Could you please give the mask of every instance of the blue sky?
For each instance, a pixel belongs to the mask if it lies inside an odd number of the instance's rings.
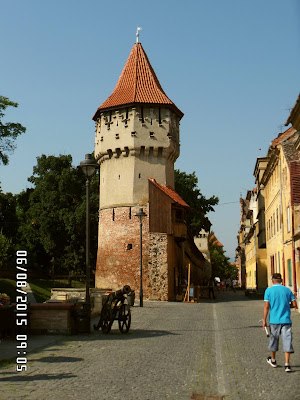
[[[47,2],[36,0],[16,0],[9,2],[0,0],[1,74],[0,93],[19,103],[19,108],[8,110],[5,121],[18,121],[28,128],[25,135],[17,139],[17,148],[11,156],[9,166],[0,166],[0,179],[3,192],[18,193],[30,185],[27,181],[39,155],[71,154],[75,166],[83,159],[85,154],[93,151],[94,139],[94,125],[92,118],[97,108],[112,92],[133,45],[137,25],[142,27],[140,40],[166,94],[185,114],[181,123],[181,154],[175,167],[190,173],[196,171],[202,193],[207,197],[214,195],[219,196],[220,204],[214,213],[209,214],[216,235],[223,244],[228,256],[233,259],[240,216],[239,197],[254,186],[253,172],[257,156],[265,156],[270,142],[281,131],[298,96],[300,85],[300,4],[298,0],[235,0],[137,1],[100,1],[54,0]]]

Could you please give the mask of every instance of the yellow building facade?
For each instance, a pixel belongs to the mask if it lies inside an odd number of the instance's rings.
[[[294,128],[289,128],[287,131],[281,134],[273,141],[269,149],[268,156],[269,159],[267,167],[262,178],[262,182],[265,188],[265,214],[266,236],[267,258],[268,286],[272,285],[271,277],[274,272],[278,272],[282,274],[284,286],[285,285],[294,291],[293,271],[295,268],[294,245],[292,227],[292,213],[290,177],[290,170],[289,166],[292,159],[298,158],[298,153],[295,147],[295,143],[298,137]]]
[[[258,246],[258,220],[252,226],[247,236],[245,248],[246,270],[246,290],[256,290],[260,291],[265,289],[267,286],[267,268],[266,249],[260,249]]]
[[[289,171],[290,177],[291,205],[291,226],[293,238],[293,247],[294,269],[292,270],[293,290],[297,298],[298,306],[298,310],[300,313],[300,304],[299,300],[300,296],[300,161],[298,155],[298,159],[291,161]],[[295,147],[300,155],[300,94],[286,122],[286,126],[292,124],[293,128],[297,131],[298,137],[295,143]]]
[[[245,289],[252,290],[262,287],[261,282],[265,281],[265,288],[272,285],[271,275],[276,272],[281,273],[283,280],[283,284],[291,289],[297,299],[299,308],[300,289],[300,94],[285,125],[293,124],[286,131],[279,134],[277,138],[272,141],[266,157],[257,158],[254,173],[256,186],[256,207],[253,201],[253,191],[248,191],[246,199],[240,199],[241,211],[241,218],[236,255],[241,271],[245,270],[246,278]]]

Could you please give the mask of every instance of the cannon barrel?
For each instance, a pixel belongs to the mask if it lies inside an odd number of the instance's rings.
[[[125,285],[122,290],[123,292],[123,294],[129,294],[131,291],[131,289],[129,285]]]
[[[124,295],[125,294],[129,294],[131,291],[131,289],[129,285],[125,285],[122,289],[115,291],[117,292],[112,293],[113,297],[117,299],[121,299]]]

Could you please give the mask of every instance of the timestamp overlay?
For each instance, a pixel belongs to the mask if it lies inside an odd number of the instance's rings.
[[[24,290],[27,286],[27,251],[23,250],[16,251],[16,329],[16,339],[17,343],[16,348],[16,371],[18,372],[27,371],[27,334],[24,328],[28,326],[28,315],[27,310],[28,306],[27,297],[27,292]]]

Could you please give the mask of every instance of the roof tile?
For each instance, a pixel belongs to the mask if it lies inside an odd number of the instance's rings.
[[[271,143],[273,147],[277,146],[277,145],[285,140],[296,132],[296,131],[297,130],[292,127],[291,127],[284,132],[279,134],[277,138],[274,139]]]
[[[183,114],[167,96],[162,88],[145,52],[140,42],[133,45],[133,47],[113,92],[99,107],[94,117],[95,120],[98,111],[118,106],[137,103],[169,105],[175,108],[178,113],[182,118]]]
[[[169,186],[165,186],[158,184],[154,178],[148,178],[153,184],[166,194],[176,203],[184,207],[189,208],[190,208],[188,204],[183,200],[177,192]]]

